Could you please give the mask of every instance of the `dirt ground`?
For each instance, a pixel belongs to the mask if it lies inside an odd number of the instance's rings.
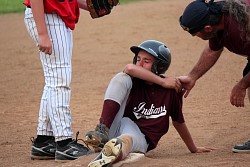
[[[74,134],[80,130],[80,139],[86,131],[94,129],[100,115],[105,90],[112,76],[122,70],[126,64],[132,61],[133,55],[129,47],[138,44],[147,39],[155,39],[166,43],[172,53],[172,63],[167,73],[170,76],[178,76],[187,74],[196,62],[206,42],[194,37],[183,31],[179,25],[178,20],[184,8],[191,1],[161,0],[155,0],[116,6],[110,15],[97,19],[92,19],[87,12],[81,11],[81,17],[74,33],[73,73],[71,107],[73,119],[73,128]],[[246,98],[244,108],[237,108],[232,106],[229,101],[230,90],[240,78],[246,62],[246,58],[230,53],[226,49],[214,67],[198,81],[188,98],[184,99],[184,115],[190,131],[197,146],[208,146],[217,148],[214,152],[199,154],[191,154],[171,124],[168,134],[160,140],[159,147],[149,152],[143,160],[126,166],[141,166],[150,167],[154,166],[171,167],[192,167],[196,166],[203,167],[237,167],[250,166],[250,154],[233,154],[231,150],[234,144],[244,142],[250,138],[250,106]],[[38,109],[44,81],[37,49],[27,33],[23,21],[23,13],[0,15],[0,35],[1,39],[0,48],[1,59],[0,64],[0,144],[1,148],[0,155],[0,166],[23,166],[27,167],[32,166],[86,166],[93,156],[81,158],[72,162],[61,164],[54,161],[32,161],[29,156],[31,148],[30,138],[36,135]]]

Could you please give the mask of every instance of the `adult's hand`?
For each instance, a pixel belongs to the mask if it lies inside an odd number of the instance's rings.
[[[230,99],[231,104],[237,107],[244,107],[244,100],[246,93],[246,88],[242,87],[239,82],[238,84],[236,84],[233,88],[231,92]]]
[[[191,77],[187,76],[179,76],[178,78],[180,81],[182,85],[184,93],[184,97],[186,98],[189,94],[191,90],[194,86],[196,82],[196,80],[193,80]]]
[[[164,81],[162,85],[160,86],[167,88],[174,89],[177,91],[175,92],[180,92],[182,91],[182,87],[181,83],[179,79],[175,77],[166,77],[162,79],[164,80],[162,81]]]

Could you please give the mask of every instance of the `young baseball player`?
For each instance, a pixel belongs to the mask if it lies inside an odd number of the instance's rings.
[[[77,139],[72,141],[71,113],[70,108],[70,99],[71,87],[70,89],[72,65],[71,63],[72,55],[72,48],[73,44],[72,37],[72,31],[74,29],[79,17],[79,7],[86,10],[88,9],[85,0],[78,1],[76,0],[25,0],[24,4],[26,5],[25,16],[24,20],[28,33],[37,45],[43,69],[45,81],[45,84],[41,100],[39,114],[37,132],[37,137],[33,142],[31,154],[31,159],[54,159],[57,161],[64,161],[77,159],[79,157],[93,153],[94,152],[81,144],[77,143]]]
[[[85,142],[94,147],[97,152],[98,148],[102,148],[101,152],[93,161],[89,163],[88,167],[99,167],[112,164],[125,158],[130,152],[136,152],[145,153],[155,148],[162,136],[168,132],[169,126],[169,118],[171,118],[174,126],[188,148],[193,153],[210,152],[212,148],[201,147],[197,147],[194,143],[192,138],[185,123],[182,110],[182,98],[183,94],[181,90],[181,85],[178,79],[170,77],[164,77],[163,75],[170,65],[171,57],[169,48],[164,44],[158,41],[152,40],[143,41],[139,46],[133,46],[129,49],[135,54],[133,64],[127,64],[124,70],[113,77],[106,91],[103,108],[101,115],[100,122],[97,126],[95,131],[88,131],[85,137]]]
[[[240,107],[244,107],[244,100],[247,92],[249,101],[250,102],[250,27],[250,0],[233,0],[217,1],[211,0],[207,1],[203,0],[195,0],[188,4],[179,20],[181,26],[184,30],[189,32],[192,36],[196,36],[204,40],[208,40],[208,44],[203,50],[198,61],[191,70],[188,75],[180,77],[183,87],[186,91],[184,97],[187,97],[189,93],[195,85],[196,81],[212,68],[222,54],[224,48],[227,48],[231,52],[237,54],[246,58],[247,62],[243,72],[243,77],[234,86],[231,91],[230,101],[233,106]],[[236,153],[250,152],[250,140],[249,140],[241,144],[236,144],[231,150]]]

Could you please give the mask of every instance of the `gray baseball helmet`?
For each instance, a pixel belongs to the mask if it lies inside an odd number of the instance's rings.
[[[135,64],[137,60],[137,56],[140,50],[143,50],[150,54],[157,59],[156,60],[154,63],[153,63],[151,71],[157,75],[164,74],[169,67],[171,62],[171,54],[169,49],[164,43],[154,40],[147,40],[143,42],[138,46],[134,46],[130,47],[130,49],[135,55],[133,61],[134,65]]]

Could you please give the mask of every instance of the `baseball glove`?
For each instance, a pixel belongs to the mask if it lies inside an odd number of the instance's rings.
[[[113,7],[116,6],[119,2],[119,0],[86,0],[88,9],[92,18],[97,18],[110,14]]]

